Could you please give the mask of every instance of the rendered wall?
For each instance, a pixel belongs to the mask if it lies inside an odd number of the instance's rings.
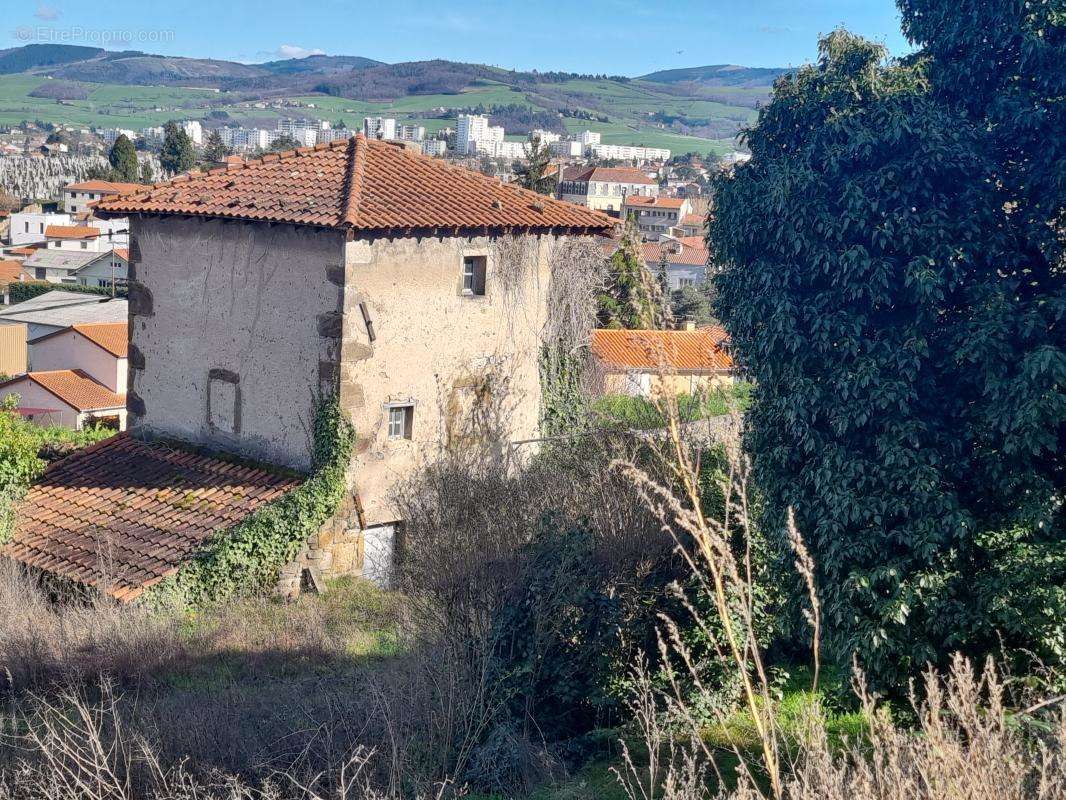
[[[66,369],[81,369],[99,382],[118,394],[125,394],[127,387],[127,366],[126,359],[117,358],[75,331],[70,331],[29,345],[30,371],[44,371]]]
[[[488,446],[507,447],[509,442],[537,437],[541,408],[538,357],[546,313],[551,251],[556,238],[548,236],[524,236],[520,245],[524,266],[515,268],[514,245],[502,249],[489,237],[382,238],[349,242],[347,246],[343,338],[340,368],[340,400],[355,425],[357,437],[354,477],[369,526],[387,523],[399,518],[389,501],[394,483],[410,475],[423,461],[434,457],[444,447],[472,443],[480,436]],[[488,258],[486,296],[472,297],[462,295],[462,265],[465,254]],[[389,403],[411,403],[415,406],[412,439],[390,440],[386,434]],[[371,342],[360,306],[364,303],[376,338]],[[488,400],[480,396],[484,377],[492,375]]]
[[[131,340],[129,393],[130,427],[152,435],[171,437],[270,463],[307,470],[311,464],[313,414],[317,394],[330,386],[321,366],[337,362],[336,340],[330,336],[339,324],[344,240],[339,232],[308,227],[174,217],[132,218],[130,309]]]

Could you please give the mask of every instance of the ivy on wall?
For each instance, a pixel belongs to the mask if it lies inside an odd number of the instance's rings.
[[[141,601],[155,607],[195,607],[237,595],[268,591],[277,580],[281,568],[295,558],[306,543],[335,512],[342,501],[346,490],[346,475],[355,440],[355,432],[334,398],[321,403],[316,413],[314,428],[314,468],[306,482],[279,500],[263,507],[233,527],[216,532],[205,549],[194,558],[184,563],[176,574],[149,590]]]

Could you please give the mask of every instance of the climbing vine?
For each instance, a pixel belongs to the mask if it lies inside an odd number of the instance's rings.
[[[233,527],[218,531],[200,554],[183,565],[175,575],[150,590],[141,601],[155,607],[192,607],[240,594],[268,590],[276,581],[282,567],[293,560],[308,540],[334,513],[344,497],[347,471],[356,435],[334,398],[319,403],[314,424],[314,464],[311,476],[299,487],[280,499],[263,507]]]

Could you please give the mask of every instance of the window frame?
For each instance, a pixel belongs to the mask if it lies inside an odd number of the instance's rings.
[[[386,440],[391,441],[410,441],[413,437],[413,425],[414,403],[410,402],[399,402],[386,404]],[[394,426],[398,423],[399,429],[394,432]]]
[[[483,254],[470,253],[463,255],[461,265],[461,294],[465,297],[484,297],[487,293],[487,279],[488,257]],[[468,272],[468,265],[472,267]]]

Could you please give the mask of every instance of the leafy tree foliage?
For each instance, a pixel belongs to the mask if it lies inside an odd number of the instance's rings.
[[[943,663],[950,651],[1032,653],[1051,664],[1063,660],[1066,568],[1061,508],[1066,370],[1061,323],[1065,312],[1060,249],[1062,160],[1027,147],[1025,134],[1007,132],[995,119],[1001,113],[1030,133],[1017,117],[1023,104],[1041,126],[1040,101],[1018,89],[1062,81],[1039,72],[1053,63],[1015,3],[983,4],[976,18],[937,0],[903,1],[905,24],[927,51],[903,63],[886,63],[883,48],[839,30],[821,40],[819,62],[779,81],[748,138],[752,161],[716,178],[716,210],[710,225],[711,245],[724,267],[716,278],[716,310],[731,334],[734,352],[756,381],[747,442],[771,516],[791,508],[815,558],[830,654],[846,664],[853,652],[880,685],[896,685],[928,662]]]
[[[132,141],[124,134],[117,137],[108,155],[108,159],[115,180],[126,182],[137,182],[139,175],[139,168],[136,150]]]
[[[515,169],[518,178],[517,183],[524,188],[546,195],[550,195],[554,193],[556,185],[556,177],[547,174],[550,166],[551,154],[549,146],[541,141],[540,136],[535,136],[530,139],[528,147],[528,157],[526,161],[517,163]]]
[[[218,130],[212,130],[208,135],[205,142],[204,153],[204,159],[208,162],[222,162],[231,153],[224,143]]]
[[[696,286],[685,286],[671,293],[671,313],[674,318],[683,321],[690,320],[695,322],[697,326],[704,326],[716,322],[713,306],[714,292],[713,283],[706,283]]]
[[[188,135],[175,122],[168,122],[164,129],[164,139],[160,155],[160,164],[165,171],[175,174],[188,171],[194,166],[196,159],[192,141]]]
[[[301,146],[295,138],[287,134],[283,134],[275,139],[266,150],[266,152],[282,152],[292,150]]]
[[[609,282],[599,299],[598,323],[605,328],[640,329],[652,329],[660,327],[662,322],[662,306],[658,281],[647,268],[642,254],[640,234],[634,222],[630,220],[627,224],[619,249],[612,255],[609,264]]]

